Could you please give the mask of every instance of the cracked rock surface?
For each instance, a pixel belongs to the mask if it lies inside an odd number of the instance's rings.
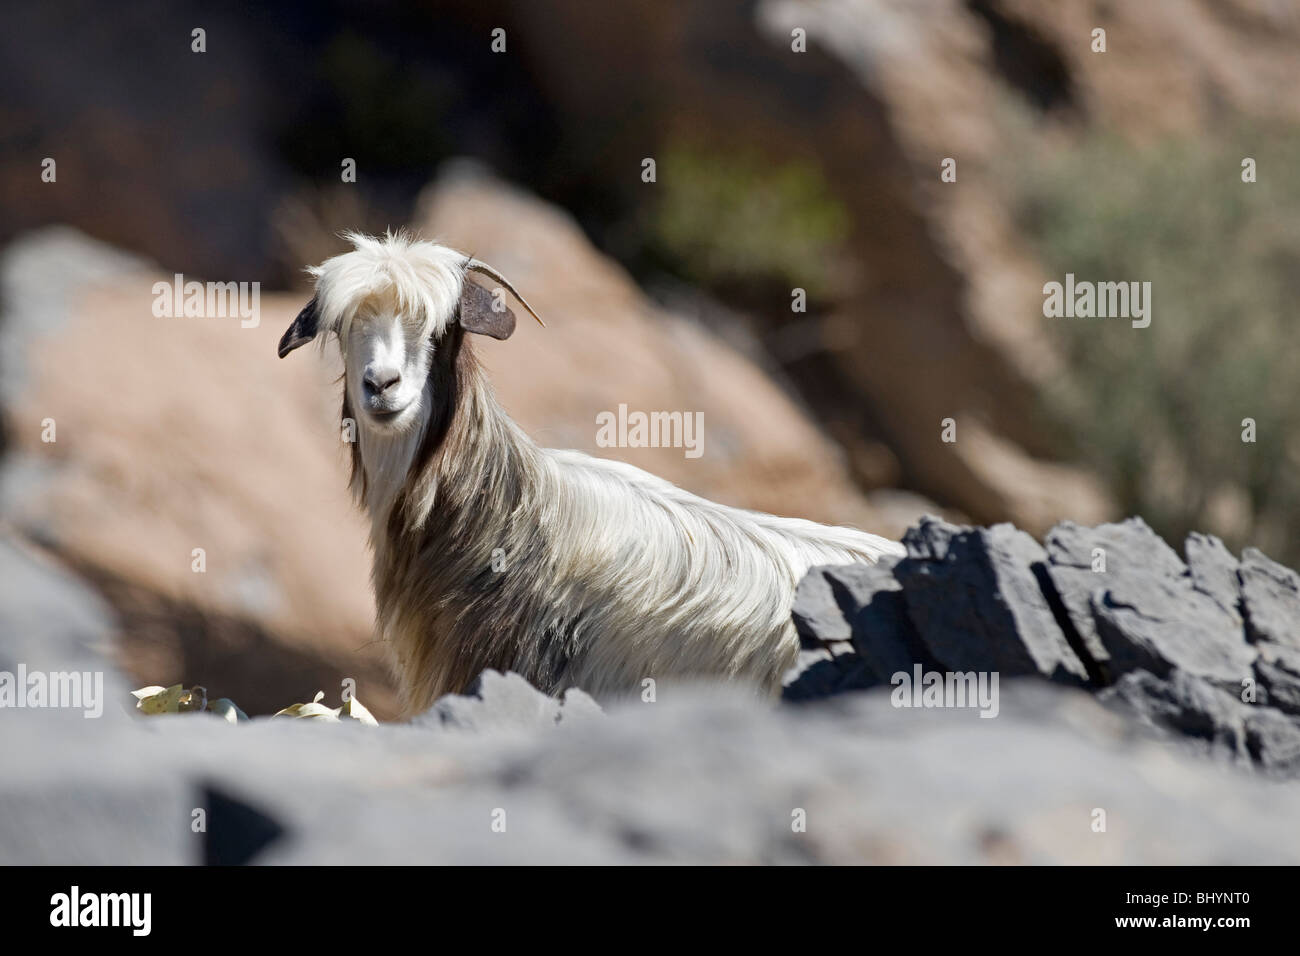
[[[1185,544],[1186,561],[1139,518],[1089,528],[1066,521],[1049,531],[1043,548],[1015,527],[964,528],[926,517],[903,538],[909,555],[897,564],[870,569],[815,567],[800,585],[793,615],[805,646],[839,648],[835,656],[809,654],[786,688],[786,698],[802,701],[849,689],[889,686],[892,675],[919,665],[940,672],[997,672],[1002,676],[1035,675],[1079,687],[1148,728],[1187,746],[1274,774],[1300,775],[1300,576],[1249,547],[1238,561],[1216,537],[1193,533]]]

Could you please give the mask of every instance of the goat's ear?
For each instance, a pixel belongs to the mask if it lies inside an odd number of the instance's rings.
[[[515,330],[516,322],[515,314],[504,304],[503,297],[497,296],[466,278],[463,283],[460,305],[460,324],[466,331],[487,335],[500,340],[508,339]]]
[[[300,312],[286,331],[279,342],[278,351],[279,358],[283,358],[292,351],[313,340],[317,336],[319,319],[317,299],[313,297],[309,303]]]

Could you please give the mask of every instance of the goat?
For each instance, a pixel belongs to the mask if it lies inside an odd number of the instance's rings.
[[[508,339],[516,323],[499,287],[492,293],[467,278],[473,271],[504,287],[540,324],[541,319],[505,278],[486,264],[444,246],[391,233],[382,238],[346,234],[354,249],[307,270],[315,277],[315,295],[280,339],[280,358],[307,342],[336,335],[344,364],[342,416],[356,422],[351,489],[369,519],[378,635],[391,649],[404,714],[418,713],[444,693],[463,692],[483,669],[514,670],[550,694],[576,686],[604,699],[636,692],[647,679],[707,677],[743,681],[775,695],[799,651],[790,611],[796,585],[811,565],[868,561],[903,551],[897,543],[864,532],[732,508],[704,500],[631,465],[537,446],[497,403],[465,333]]]

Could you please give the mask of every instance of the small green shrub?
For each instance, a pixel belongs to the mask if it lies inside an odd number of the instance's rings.
[[[649,226],[649,243],[655,253],[686,279],[714,288],[748,281],[771,282],[806,288],[811,296],[821,294],[828,286],[833,261],[849,230],[849,215],[830,190],[819,167],[806,160],[775,161],[752,150],[726,152],[699,144],[678,142],[669,147],[658,162],[656,188],[660,191]]]

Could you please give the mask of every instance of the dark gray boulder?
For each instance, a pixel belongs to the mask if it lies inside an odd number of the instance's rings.
[[[1006,523],[987,528],[960,528],[927,516],[903,537],[909,555],[895,566],[894,574],[901,586],[911,620],[926,650],[944,667],[957,671],[999,671],[1003,676],[1038,675],[1073,684],[1085,684],[1089,677],[1081,660],[1071,648],[1041,587],[1035,568],[1044,564],[1046,553],[1030,536]]]
[[[1199,539],[1191,546],[1199,568],[1195,576],[1172,549],[1138,517],[1089,529],[1066,521],[1047,534],[1048,576],[1079,640],[1107,683],[1137,668],[1162,676],[1177,668],[1230,689],[1250,677],[1254,653],[1242,637],[1231,584],[1232,565],[1214,547],[1218,539]]]
[[[848,641],[853,654],[837,653],[832,660],[812,664],[821,684],[847,690],[888,683],[892,675],[928,658],[909,616],[901,585],[892,572],[897,560],[889,557],[873,565],[824,566],[811,569],[797,589],[792,618],[805,648],[817,648]]]
[[[863,659],[851,650],[836,653],[829,649],[801,651],[798,663],[791,673],[786,675],[782,699],[792,702],[819,700],[851,691],[865,690],[880,685],[883,681],[874,674]]]
[[[1045,549],[1013,527],[964,528],[926,517],[904,537],[908,557],[874,566],[819,567],[811,570],[798,590],[793,618],[805,646],[823,648],[806,654],[786,686],[786,699],[804,701],[887,684],[891,675],[920,663],[926,671],[997,672],[1002,676],[1035,675],[1085,686],[1147,728],[1194,744],[1201,749],[1278,774],[1300,774],[1300,638],[1300,577],[1253,550],[1239,562],[1216,537],[1198,534],[1187,537],[1187,563],[1139,518],[1088,529],[1066,521],[1047,534]]]
[[[1107,704],[1125,710],[1149,728],[1170,733],[1206,751],[1248,762],[1246,719],[1247,705],[1225,691],[1178,669],[1159,676],[1146,670],[1136,669],[1123,674],[1116,683],[1098,694],[1098,699]]]
[[[1250,676],[1255,655],[1232,619],[1213,599],[1192,589],[1189,584],[1151,578],[1117,581],[1092,598],[1091,605],[1099,637],[1108,650],[1112,674],[1122,674],[1135,669],[1146,669],[1161,676],[1176,668],[1226,688],[1239,690]]]

